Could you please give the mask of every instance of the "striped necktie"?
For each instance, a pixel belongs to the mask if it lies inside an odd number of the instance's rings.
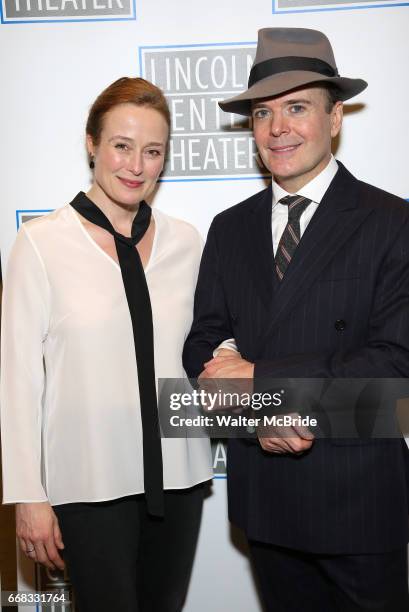
[[[280,240],[275,257],[275,262],[276,270],[279,280],[281,281],[298,245],[300,241],[300,218],[302,214],[311,202],[311,200],[299,195],[283,197],[279,202],[288,206],[288,221]]]

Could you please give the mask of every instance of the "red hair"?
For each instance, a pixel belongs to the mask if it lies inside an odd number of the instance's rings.
[[[99,145],[101,132],[103,127],[103,119],[106,113],[116,106],[129,103],[154,109],[162,115],[170,129],[171,120],[168,105],[165,97],[162,91],[156,86],[150,82],[142,78],[138,78],[122,77],[104,89],[94,102],[90,110],[86,126],[86,134],[91,137],[94,145]]]

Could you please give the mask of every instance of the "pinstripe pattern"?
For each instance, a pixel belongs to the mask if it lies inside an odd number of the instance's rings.
[[[358,181],[339,163],[340,168],[306,230],[280,283],[275,272],[271,249],[271,187],[217,216],[210,229],[202,261],[196,293],[194,322],[185,346],[184,361],[189,376],[198,375],[214,349],[225,338],[234,337],[243,357],[255,363],[256,377],[409,377],[409,207],[403,200]],[[249,538],[311,552],[352,554],[388,551],[401,547],[408,537],[408,509],[406,487],[407,453],[400,440],[376,440],[359,444],[355,441],[317,440],[310,452],[299,457],[271,455],[245,440],[230,440],[228,456],[229,515],[232,521],[246,532]],[[346,322],[342,331],[335,327],[337,319]]]

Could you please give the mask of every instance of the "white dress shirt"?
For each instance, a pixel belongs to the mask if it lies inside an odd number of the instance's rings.
[[[19,232],[9,259],[4,287],[2,333],[2,381],[1,400],[4,503],[48,501],[52,504],[102,501],[144,492],[143,469],[142,428],[132,326],[119,265],[92,240],[72,207],[67,205],[52,213],[24,224]],[[154,332],[155,368],[157,378],[185,378],[182,360],[183,344],[192,322],[193,298],[203,243],[198,233],[190,224],[172,218],[154,208],[155,234],[151,256],[145,271],[152,305]],[[165,489],[187,488],[212,477],[210,443],[206,438],[162,439],[162,446]]]
[[[318,207],[323,197],[334,177],[338,169],[337,162],[331,154],[331,158],[325,169],[307,184],[297,191],[297,195],[302,196],[311,200],[311,202],[302,214],[300,218],[300,234],[301,238]],[[287,196],[296,194],[291,194],[286,191],[273,180],[272,183],[272,236],[274,257],[276,254],[281,237],[288,222],[288,206],[279,202],[281,199]],[[237,347],[234,338],[229,338],[222,342],[214,351],[212,355],[217,356],[219,350],[223,348],[237,351]]]

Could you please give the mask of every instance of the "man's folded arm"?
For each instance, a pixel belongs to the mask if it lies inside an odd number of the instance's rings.
[[[212,359],[214,350],[224,341],[233,337],[229,316],[220,275],[219,252],[213,222],[210,228],[202,257],[194,301],[194,318],[191,330],[186,340],[183,353],[183,365],[189,377],[193,378],[198,376],[204,369],[204,363]]]

